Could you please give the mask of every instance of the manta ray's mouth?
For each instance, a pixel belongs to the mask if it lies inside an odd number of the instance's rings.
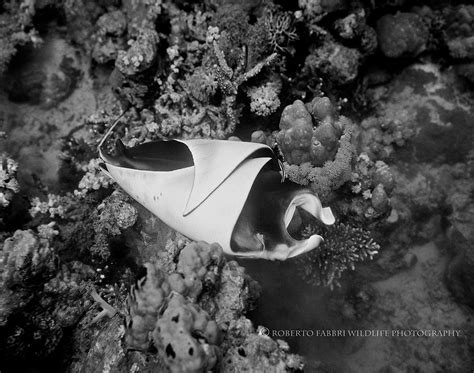
[[[294,257],[314,249],[320,244],[323,239],[321,236],[315,234],[306,239],[302,239],[302,231],[306,226],[313,225],[318,221],[328,225],[334,223],[334,216],[329,208],[323,208],[318,197],[311,193],[303,192],[293,197],[286,210],[283,219],[285,233],[289,245],[277,245],[274,251],[275,258],[279,259],[284,256],[288,258]]]

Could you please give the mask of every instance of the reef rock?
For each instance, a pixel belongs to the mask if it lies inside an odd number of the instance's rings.
[[[362,130],[359,134],[359,149],[365,152],[373,159],[387,159],[393,157],[397,149],[396,157],[412,162],[420,162],[453,163],[465,160],[473,145],[473,133],[471,124],[474,120],[473,102],[469,95],[464,94],[467,88],[459,77],[451,71],[442,75],[439,66],[432,64],[417,64],[404,69],[387,87],[370,89],[368,94],[380,104],[374,116],[368,117],[361,122]]]
[[[311,74],[315,75],[322,74],[328,77],[328,79],[339,85],[347,84],[355,79],[358,73],[359,66],[361,62],[361,53],[356,49],[347,47],[331,39],[328,39],[320,46],[314,49],[305,61],[305,67]]]
[[[425,49],[429,35],[428,30],[421,17],[414,13],[398,13],[394,15],[385,15],[378,20],[376,29],[377,31],[379,46],[384,55],[391,58],[406,57],[413,57],[417,55]]]

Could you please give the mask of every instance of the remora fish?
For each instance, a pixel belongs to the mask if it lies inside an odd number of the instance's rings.
[[[282,180],[282,170],[274,153],[268,146],[256,143],[205,139],[158,141],[145,143],[128,149],[118,140],[115,155],[106,154],[102,146],[110,131],[99,144],[100,156],[105,164],[104,171],[138,202],[172,228],[191,239],[220,243],[225,253],[242,257],[285,260],[316,248],[322,240],[322,236],[314,235],[305,240],[296,240],[287,231],[296,211],[305,211],[326,224],[333,224],[335,219],[329,207],[323,208],[319,199],[313,192],[288,180]]]

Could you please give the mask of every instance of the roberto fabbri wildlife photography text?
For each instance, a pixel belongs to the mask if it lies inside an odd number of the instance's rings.
[[[0,373],[445,373],[474,372],[474,5],[464,0],[0,0]]]

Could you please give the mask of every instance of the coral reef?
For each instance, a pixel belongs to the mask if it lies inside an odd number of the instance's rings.
[[[2,5],[2,12],[0,15],[0,43],[2,46],[2,50],[0,54],[0,77],[5,71],[8,63],[13,55],[15,55],[17,46],[29,43],[38,46],[42,41],[35,29],[31,27],[32,19],[35,13],[35,1],[24,1],[19,2],[15,1]]]
[[[222,359],[222,371],[227,372],[268,371],[284,372],[287,371],[297,371],[303,369],[304,363],[300,356],[288,353],[289,347],[287,343],[281,340],[274,340],[265,334],[265,328],[261,329],[263,331],[256,333],[252,325],[248,319],[241,318],[232,322],[229,326],[227,340],[223,342],[228,344],[230,339],[234,345],[227,350]]]
[[[280,121],[280,131],[276,137],[277,142],[283,154],[284,159],[290,164],[299,165],[303,163],[308,162],[315,166],[323,166],[326,162],[334,160],[338,147],[338,141],[344,130],[346,125],[349,126],[349,120],[344,117],[337,117],[333,106],[327,97],[318,97],[305,106],[302,101],[298,100],[284,109]],[[313,126],[313,119],[315,123]]]
[[[377,33],[379,46],[384,55],[391,58],[408,57],[412,57],[417,55],[423,51],[426,47],[429,35],[428,30],[421,17],[414,13],[403,13],[401,12],[394,15],[385,15],[378,20],[376,29]]]
[[[176,271],[168,274],[152,264],[146,264],[147,273],[132,290],[128,302],[128,318],[125,341],[129,348],[148,350],[153,342],[166,366],[172,371],[194,372],[212,368],[222,363],[221,369],[237,369],[248,361],[230,362],[243,354],[233,351],[242,344],[241,338],[249,338],[249,354],[253,354],[252,363],[263,367],[271,361],[271,365],[282,369],[286,366],[296,369],[302,364],[298,357],[287,354],[288,349],[268,337],[261,338],[256,334],[249,320],[241,319],[247,324],[245,334],[236,331],[235,320],[249,309],[258,290],[257,286],[248,279],[244,269],[235,262],[225,262],[222,250],[218,245],[210,245],[203,243],[189,243],[180,253]]]
[[[79,262],[72,262],[67,265],[59,266],[56,253],[52,245],[53,237],[59,233],[51,225],[45,226],[38,226],[38,233],[30,231],[16,231],[12,237],[6,240],[3,245],[3,258],[1,262],[0,293],[1,304],[0,308],[1,352],[6,359],[5,363],[29,356],[33,361],[47,357],[59,348],[64,335],[64,330],[73,326],[82,316],[90,304],[87,298],[87,285],[95,274],[91,268]],[[25,344],[26,339],[31,342]]]
[[[335,83],[335,84],[342,85],[349,83],[354,80],[357,76],[361,58],[360,52],[356,49],[347,47],[329,38],[320,46],[314,48],[305,60],[305,68],[308,72],[309,75],[317,75],[318,73],[322,74]]]
[[[290,347],[305,356],[305,371],[393,371],[395,366],[408,371],[468,371],[473,297],[473,219],[472,144],[474,60],[474,7],[466,3],[389,1],[300,0],[296,2],[249,0],[164,1],[68,0],[58,2],[25,0],[0,3],[0,334],[0,371],[138,372],[165,371],[302,371],[303,358],[290,353]],[[313,222],[292,233],[298,239],[317,231],[326,238],[318,249],[282,264],[228,260],[217,244],[188,241],[120,191],[101,170],[95,149],[114,121],[120,122],[110,140],[121,139],[128,148],[156,139],[211,138],[264,143],[275,150],[283,164],[283,175],[315,192],[337,217],[335,226],[323,230]],[[460,338],[371,338],[361,345],[358,338],[310,339],[291,336],[279,341],[268,327],[291,329],[457,329],[465,334]]]
[[[382,161],[373,162],[365,153],[361,153],[358,157],[355,164],[351,179],[352,184],[351,189],[353,193],[360,196],[362,198],[351,198],[350,204],[343,208],[344,214],[353,216],[363,221],[368,220],[378,219],[382,216],[386,215],[391,211],[390,196],[395,186],[395,181],[388,165]]]
[[[9,157],[3,152],[0,156],[0,207],[4,208],[9,205],[14,195],[19,192],[19,185],[16,179],[16,175],[18,168],[18,163]]]
[[[315,284],[328,286],[332,289],[336,286],[340,286],[339,280],[343,272],[349,269],[354,270],[356,263],[366,260],[367,258],[371,259],[380,251],[380,245],[374,241],[370,233],[361,228],[348,225],[342,223],[338,223],[333,227],[327,228],[324,234],[325,240],[318,249],[306,254],[306,256],[300,259],[303,267],[302,275],[305,280]]]
[[[292,165],[285,163],[285,173],[290,180],[302,185],[309,185],[312,190],[319,196],[322,201],[330,199],[332,193],[351,179],[352,164],[355,148],[351,143],[353,130],[352,126],[348,123],[345,127],[342,135],[339,141],[339,147],[333,161],[330,160],[325,163],[323,167],[314,167],[308,162],[297,165]]]
[[[171,372],[194,372],[214,369],[218,361],[219,351],[217,345],[219,342],[220,332],[216,322],[210,319],[208,314],[190,301],[186,301],[182,295],[174,293],[169,299],[166,309],[158,320],[153,335],[153,339],[156,347]]]

